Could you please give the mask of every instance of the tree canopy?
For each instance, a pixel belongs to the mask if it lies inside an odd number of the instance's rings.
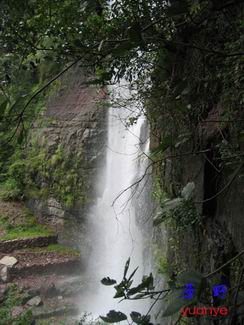
[[[242,107],[244,102],[243,71],[244,41],[243,0],[173,0],[169,1],[155,0],[122,0],[118,1],[86,0],[2,0],[0,10],[0,183],[6,170],[2,162],[10,157],[18,147],[23,146],[27,132],[40,108],[38,99],[52,83],[75,64],[79,65],[94,78],[88,79],[88,83],[97,83],[103,85],[125,79],[137,89],[137,95],[146,107],[146,113],[158,138],[152,164],[162,163],[162,157],[158,160],[153,160],[169,148],[178,149],[182,144],[189,143],[189,153],[202,152],[206,149],[218,152],[216,168],[235,167],[237,176],[243,164],[243,111]],[[147,298],[151,293],[151,276],[145,278],[140,287],[130,288],[132,279],[125,276],[122,282],[114,287],[121,296],[127,298],[142,291]],[[221,136],[211,147],[203,137],[205,123],[215,123],[217,120]],[[150,324],[148,317],[141,318],[141,315],[134,313],[131,317],[136,324]],[[123,314],[113,313],[106,316],[110,322],[125,319]],[[186,222],[196,222],[195,209]],[[116,284],[113,279],[105,278],[103,282],[107,285]],[[180,213],[177,220],[186,221]],[[199,284],[206,280],[200,277]],[[170,215],[168,207],[165,214]],[[233,178],[227,185],[231,185]]]

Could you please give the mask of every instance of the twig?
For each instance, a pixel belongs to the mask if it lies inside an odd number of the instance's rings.
[[[62,75],[81,60],[81,58],[79,58],[76,60],[59,73],[54,77],[50,80],[42,87],[28,100],[23,109],[19,115],[20,118],[24,113],[26,109],[35,98],[42,92],[47,88]]]
[[[16,121],[18,121],[17,125],[13,133],[7,141],[1,145],[5,145],[12,141],[12,140],[16,134],[20,126],[23,121],[24,114],[26,110],[32,101],[42,92],[47,88],[55,81],[72,67],[76,64],[82,59],[80,58],[79,58],[76,60],[59,73],[54,77],[50,80],[33,95],[27,102],[20,113],[17,116],[15,120]]]
[[[136,186],[147,176],[147,172],[151,166],[162,162],[166,160],[166,159],[179,158],[185,156],[199,154],[203,154],[207,152],[211,151],[211,149],[205,149],[207,150],[202,150],[194,152],[188,152],[175,155],[169,155],[159,160],[151,162],[147,167],[144,173],[139,179],[123,190],[116,196],[111,205],[113,207],[116,201],[127,191],[132,188]]]
[[[149,314],[155,305],[159,300],[161,295],[162,295],[163,292],[160,292],[158,296],[150,307],[147,313],[143,318],[144,321]],[[167,293],[166,294],[167,296]]]
[[[201,201],[196,201],[193,203],[200,204],[210,201],[214,199],[220,195],[228,189],[231,185],[237,176],[239,172],[243,166],[243,163],[241,163],[237,169],[236,169],[228,183],[217,193],[211,197]]]
[[[183,315],[180,315],[175,324],[176,325],[180,323],[182,316]]]
[[[242,281],[244,270],[243,266],[242,268],[238,282],[238,286],[237,286],[234,299],[233,312],[231,319],[231,324],[234,324],[234,322],[237,312],[236,308],[237,306],[237,300],[240,287],[240,285]]]
[[[213,168],[219,173],[220,173],[220,171],[212,162],[207,156],[207,155],[204,154],[205,159],[206,159]]]
[[[244,250],[242,251],[234,257],[218,268],[214,271],[206,275],[205,278],[208,278],[212,276],[217,273],[225,267],[232,263],[233,262],[237,259],[242,255],[244,254]]]

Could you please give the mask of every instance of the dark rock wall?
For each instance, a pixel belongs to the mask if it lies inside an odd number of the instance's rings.
[[[83,201],[73,202],[71,206],[67,207],[58,196],[50,191],[45,199],[29,197],[28,204],[38,215],[41,221],[50,224],[59,234],[59,240],[64,243],[76,247],[80,249],[84,248],[84,254],[89,254],[89,250],[86,246],[87,239],[85,235],[86,231],[84,223],[88,209],[93,200],[96,189],[96,185],[97,169],[101,162],[105,152],[104,148],[106,140],[106,123],[107,109],[105,104],[106,98],[105,90],[99,88],[94,86],[87,86],[84,82],[90,78],[78,67],[68,72],[61,80],[57,86],[53,91],[48,102],[46,111],[43,115],[43,123],[38,122],[34,127],[32,134],[38,138],[38,145],[44,148],[50,157],[55,154],[56,149],[60,147],[71,162],[70,166],[63,176],[61,172],[60,178],[67,176],[70,171],[77,174],[77,187],[70,188],[70,194],[79,191]],[[36,180],[47,187],[49,180]],[[79,162],[74,166],[72,162],[77,161]],[[59,166],[55,165],[57,171]]]

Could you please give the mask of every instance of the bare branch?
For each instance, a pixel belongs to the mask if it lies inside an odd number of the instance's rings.
[[[241,251],[241,252],[234,257],[218,268],[212,272],[206,275],[205,278],[208,278],[212,276],[220,271],[225,267],[232,263],[237,259],[243,255],[244,254],[244,250]]]
[[[193,203],[200,204],[210,201],[214,199],[220,195],[228,189],[231,185],[239,173],[242,168],[244,163],[242,162],[234,172],[231,178],[227,184],[217,193],[211,197],[201,201],[196,201]]]

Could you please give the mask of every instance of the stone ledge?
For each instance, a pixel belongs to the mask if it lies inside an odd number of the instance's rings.
[[[80,260],[77,258],[70,258],[69,260],[65,261],[59,261],[51,262],[51,260],[49,264],[36,264],[29,266],[21,266],[12,267],[9,271],[9,282],[13,281],[13,279],[26,277],[31,275],[35,275],[62,274],[67,274],[69,275],[80,274],[82,268]]]
[[[26,248],[45,247],[52,244],[56,244],[57,243],[58,235],[51,235],[49,236],[43,236],[27,238],[8,240],[0,240],[0,252],[3,253],[9,253],[15,250]]]

